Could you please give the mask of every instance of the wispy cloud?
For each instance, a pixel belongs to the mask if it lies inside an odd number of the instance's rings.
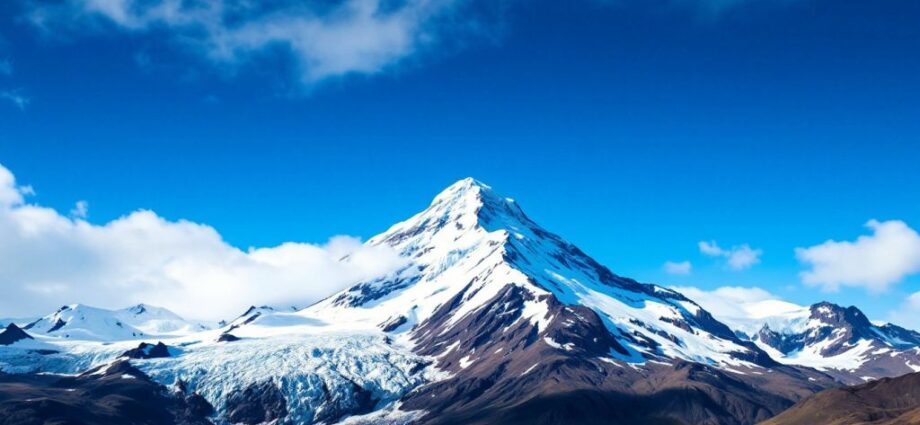
[[[772,329],[782,329],[787,322],[789,313],[802,313],[807,307],[792,303],[784,300],[780,297],[764,289],[757,287],[723,286],[710,290],[693,287],[674,287],[670,288],[683,294],[707,310],[716,318],[734,329],[752,335],[759,331],[764,324],[768,324]]]
[[[818,245],[795,249],[797,259],[810,268],[799,275],[805,284],[819,286],[828,291],[838,290],[842,286],[864,287],[874,292],[881,292],[911,274],[920,273],[920,235],[903,221],[895,220],[881,222],[876,220],[870,220],[865,226],[871,230],[873,234],[860,236],[854,241],[836,241],[830,240]]]
[[[730,269],[738,271],[747,269],[760,262],[760,258],[763,250],[751,248],[748,244],[744,244],[726,249],[721,248],[715,241],[699,241],[698,246],[701,253],[708,256],[725,258],[727,265]]]
[[[664,271],[669,274],[674,275],[689,275],[692,271],[692,265],[690,261],[686,261],[678,262],[667,261],[663,266]]]
[[[217,0],[202,2],[179,0],[66,0],[62,2],[43,3],[30,11],[31,22],[52,32],[63,27],[77,32],[93,28],[97,31],[148,32],[158,31],[216,64],[235,65],[252,59],[260,54],[281,50],[294,59],[302,82],[310,84],[329,78],[352,74],[377,74],[437,42],[443,26],[435,24],[467,0],[407,0],[396,2],[381,0],[347,0],[335,3],[286,0],[270,2],[253,2],[241,0]]]
[[[20,110],[25,110],[25,109],[31,101],[31,99],[21,94],[21,90],[16,89],[18,90],[0,91],[0,99],[2,99],[10,102]]]
[[[70,216],[76,219],[86,219],[88,216],[88,210],[89,206],[87,201],[83,200],[79,200],[75,205],[70,212]]]

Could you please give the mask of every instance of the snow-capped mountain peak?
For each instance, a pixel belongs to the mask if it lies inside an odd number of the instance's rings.
[[[529,322],[542,334],[554,327],[553,322],[569,320],[572,314],[597,325],[591,338],[610,342],[598,352],[628,363],[651,357],[677,358],[722,365],[752,364],[767,358],[756,347],[738,340],[729,328],[715,320],[702,308],[676,292],[618,276],[560,237],[546,230],[529,218],[514,200],[500,195],[487,185],[469,178],[458,181],[437,195],[425,210],[370,239],[368,244],[387,244],[412,261],[408,266],[394,274],[359,284],[305,310],[300,314],[342,322],[359,322],[398,332],[410,331],[415,344],[425,344],[425,338],[436,332],[442,336],[466,319],[495,309],[499,299],[509,319],[506,327]],[[575,315],[572,306],[585,310]],[[546,344],[558,344],[552,337]]]
[[[169,310],[163,308],[141,304],[120,310],[111,310],[93,307],[81,304],[64,305],[54,312],[28,324],[23,328],[37,335],[82,340],[112,341],[138,339],[150,336],[161,336],[182,335],[206,329],[203,325],[188,322]]]
[[[129,324],[149,335],[184,335],[190,333],[209,329],[209,327],[200,323],[195,323],[185,320],[177,314],[165,308],[150,305],[141,303],[125,309],[115,311],[115,316],[119,318],[124,322]]]
[[[752,338],[757,344],[780,362],[812,367],[832,372],[841,380],[852,382],[855,374],[858,380],[864,377],[875,378],[900,374],[920,370],[920,360],[916,348],[920,346],[920,333],[889,324],[879,326],[873,323],[855,306],[845,307],[827,302],[820,302],[796,312],[794,325],[776,327],[764,319],[762,327]],[[808,314],[803,317],[802,311]]]
[[[101,340],[106,341],[132,339],[144,337],[144,332],[126,323],[112,311],[79,304],[64,305],[53,313],[43,317],[27,325],[24,329],[38,335],[87,340]]]

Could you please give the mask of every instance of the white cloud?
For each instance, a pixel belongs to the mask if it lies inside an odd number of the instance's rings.
[[[13,206],[23,203],[23,195],[34,195],[34,191],[31,186],[21,187],[17,187],[15,177],[10,171],[1,165],[0,166],[0,208],[5,207]]]
[[[796,248],[796,258],[811,269],[799,273],[804,284],[819,286],[828,291],[838,290],[842,286],[864,287],[873,292],[879,292],[887,290],[889,286],[903,280],[906,276],[920,272],[920,235],[903,221],[895,220],[881,222],[871,219],[866,225],[874,234],[860,236],[854,241],[827,241],[821,244],[805,248]]]
[[[169,221],[150,211],[136,211],[100,226],[62,215],[53,209],[26,203],[12,173],[0,165],[0,312],[2,316],[27,316],[46,313],[63,304],[78,302],[110,308],[118,308],[140,302],[164,306],[190,318],[213,319],[232,317],[251,304],[308,304],[358,281],[387,273],[404,264],[404,260],[389,248],[366,246],[353,237],[336,237],[322,245],[291,242],[272,247],[241,250],[226,243],[213,227],[183,220]]]
[[[698,244],[700,251],[704,254],[711,256],[722,256],[724,251],[713,241],[711,242],[704,241],[700,241]]]
[[[80,200],[75,204],[74,208],[72,208],[70,212],[70,216],[76,219],[86,219],[88,215],[88,202],[84,200]]]
[[[768,324],[772,329],[779,330],[786,328],[795,320],[808,316],[807,307],[784,301],[778,296],[758,287],[737,287],[727,286],[717,288],[713,290],[705,290],[694,287],[672,287],[701,306],[716,318],[735,330],[739,330],[751,335],[757,332],[764,324]]]
[[[31,100],[23,95],[22,95],[20,90],[10,90],[6,91],[0,91],[0,99],[3,99],[13,103],[18,109],[23,110],[29,104]]]
[[[723,316],[734,317],[745,315],[743,305],[765,300],[775,300],[780,298],[759,287],[749,287],[725,286],[709,291],[694,287],[671,287],[699,304],[705,309],[717,317]]]
[[[727,265],[730,269],[738,271],[747,269],[760,262],[760,258],[763,250],[751,248],[748,244],[744,244],[727,249],[723,249],[714,241],[700,241],[698,245],[700,252],[708,256],[726,258]]]
[[[181,0],[66,0],[61,3],[39,5],[31,11],[31,21],[50,31],[62,27],[84,30],[93,22],[105,21],[109,26],[96,26],[96,30],[104,30],[111,27],[128,32],[164,31],[173,40],[201,53],[216,63],[233,64],[250,59],[254,56],[280,48],[294,58],[302,80],[307,84],[328,78],[350,74],[375,74],[411,56],[436,40],[435,22],[465,0],[408,0],[397,2],[381,0],[346,0],[334,3],[293,1],[253,2],[242,0],[217,0],[202,2],[192,2]]]
[[[688,261],[678,262],[666,261],[663,267],[666,273],[673,275],[689,275],[692,270],[692,264]]]

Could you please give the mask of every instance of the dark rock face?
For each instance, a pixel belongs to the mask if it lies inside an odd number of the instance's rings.
[[[2,333],[0,333],[0,345],[10,345],[16,342],[27,339],[33,339],[33,337],[31,336],[16,325],[14,323],[10,323]]]
[[[50,333],[58,330],[67,324],[66,323],[61,318],[57,319],[53,326],[49,328],[47,332]]]
[[[142,342],[135,348],[127,351],[122,354],[123,357],[138,359],[163,358],[170,357],[169,347],[161,342],[159,342],[155,345]]]
[[[211,423],[203,412],[207,410],[201,403],[203,399],[193,401],[197,406],[190,405],[188,397],[172,393],[162,386],[152,381],[148,377],[125,361],[119,361],[114,364],[103,366],[77,376],[23,374],[11,375],[0,374],[0,424],[8,425],[73,424],[100,425],[123,424],[137,425],[160,424],[203,425]]]
[[[185,402],[186,406],[185,415],[192,417],[199,417],[203,418],[212,416],[215,412],[214,407],[202,396],[196,393],[193,393],[185,396]]]
[[[228,333],[223,333],[218,337],[217,342],[232,342],[240,340],[240,338],[235,336],[235,335]]]
[[[528,320],[520,320],[521,308],[535,297],[520,287],[509,285],[478,311],[449,326],[447,313],[459,304],[459,299],[445,303],[431,318],[414,330],[418,353],[439,357],[438,366],[453,373],[451,378],[424,386],[403,398],[402,410],[427,410],[422,424],[675,424],[744,425],[767,419],[792,405],[796,401],[819,390],[835,385],[831,378],[818,372],[775,364],[768,356],[756,360],[770,365],[770,373],[735,374],[699,364],[672,360],[663,364],[649,363],[635,368],[602,360],[612,353],[628,357],[630,353],[607,328],[601,317],[588,307],[562,305],[551,294],[540,299],[548,305],[546,328],[540,329]],[[457,344],[445,353],[444,346],[450,344]],[[763,353],[755,347],[750,353]],[[631,335],[621,334],[627,340]]]
[[[379,327],[385,332],[391,332],[397,329],[401,326],[407,322],[407,317],[400,315],[380,324]]]
[[[804,345],[802,335],[798,334],[782,334],[774,331],[765,324],[755,336],[757,340],[783,353],[789,353],[801,349]]]
[[[230,394],[226,403],[227,409],[226,416],[231,423],[258,424],[271,421],[285,417],[287,413],[286,402],[280,390],[273,381],[269,380],[261,383],[253,384],[242,390]]]
[[[378,400],[374,399],[372,392],[365,389],[353,382],[350,382],[350,389],[348,399],[342,399],[332,394],[328,388],[324,388],[327,400],[319,411],[315,414],[313,419],[314,423],[336,423],[348,416],[359,415],[372,412],[376,406]]]

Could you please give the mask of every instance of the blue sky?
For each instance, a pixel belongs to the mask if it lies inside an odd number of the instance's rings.
[[[366,238],[423,208],[440,189],[469,175],[518,200],[533,219],[573,242],[618,273],[651,282],[708,289],[724,286],[756,286],[803,305],[823,299],[860,306],[872,318],[886,319],[920,288],[920,279],[909,271],[881,292],[858,285],[831,292],[802,283],[799,273],[809,268],[796,259],[795,249],[872,234],[864,225],[871,219],[920,226],[919,175],[915,170],[920,153],[920,3],[906,0],[860,1],[791,0],[531,1],[479,2],[474,0],[374,2],[269,2],[265,10],[239,10],[217,24],[207,12],[181,9],[189,21],[163,18],[128,1],[105,0],[27,3],[16,0],[0,4],[0,163],[36,191],[27,200],[66,213],[81,199],[89,205],[86,221],[101,225],[138,209],[149,209],[168,220],[185,219],[213,226],[229,244],[241,248],[274,246],[287,241],[321,243],[340,233]],[[746,244],[762,252],[756,265],[733,271],[723,258],[703,255],[697,243],[713,240],[725,249]],[[693,263],[688,275],[667,274],[665,261]],[[340,7],[379,6],[371,16]]]

